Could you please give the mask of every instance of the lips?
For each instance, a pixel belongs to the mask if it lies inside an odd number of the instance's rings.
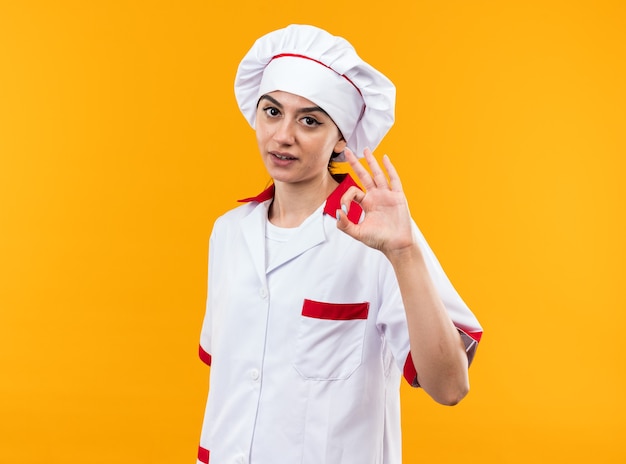
[[[292,160],[296,160],[297,158],[290,155],[291,154],[285,153],[271,152],[271,155],[278,159],[286,161]]]

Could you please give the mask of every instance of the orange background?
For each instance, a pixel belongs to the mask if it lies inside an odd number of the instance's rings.
[[[405,463],[486,463],[625,462],[626,391],[624,334],[625,316],[626,3],[619,1],[405,1],[380,4],[326,0],[313,2],[121,1],[0,1],[0,463],[194,463],[206,395],[208,370],[196,357],[204,307],[207,245],[212,222],[242,196],[260,191],[267,182],[253,134],[238,111],[231,88],[237,64],[257,36],[290,23],[313,23],[350,40],[364,58],[386,73],[398,87],[397,122],[377,153],[389,153],[401,173],[413,214],[453,282],[484,325],[486,333],[471,371],[472,392],[459,406],[448,408],[434,404],[423,392],[402,387]]]

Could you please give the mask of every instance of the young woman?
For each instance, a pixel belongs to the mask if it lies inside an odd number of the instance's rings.
[[[410,214],[399,176],[388,157],[382,157],[384,171],[371,153],[394,121],[395,89],[391,81],[360,59],[348,41],[311,26],[292,25],[258,39],[239,66],[234,89],[241,111],[255,130],[262,161],[273,181],[271,187],[216,220],[210,242],[207,309],[201,335],[200,356],[211,367],[209,393],[197,463],[309,464],[401,463],[399,387],[401,376],[415,387],[421,386],[436,402],[453,406],[469,391],[468,367],[483,329],[451,285]],[[329,171],[329,162],[346,159],[364,188],[362,191],[349,175],[335,176]],[[356,158],[364,155],[369,172]]]

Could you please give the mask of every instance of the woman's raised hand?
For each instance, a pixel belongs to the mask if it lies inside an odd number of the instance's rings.
[[[337,211],[337,227],[357,240],[388,255],[407,250],[417,244],[412,229],[412,223],[407,201],[402,189],[401,181],[396,170],[386,154],[383,158],[383,165],[389,177],[389,181],[369,148],[364,150],[364,156],[370,172],[361,164],[352,151],[346,148],[345,157],[365,189],[365,192],[355,187],[350,187],[342,197],[341,201],[342,209]],[[352,223],[347,216],[350,205],[353,201],[361,206],[364,212],[364,218],[357,224]]]

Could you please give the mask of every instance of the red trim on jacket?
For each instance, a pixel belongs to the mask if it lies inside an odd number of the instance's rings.
[[[323,212],[335,218],[338,209],[341,209],[341,199],[345,192],[352,186],[360,188],[348,173],[334,191],[328,196],[325,207]],[[362,207],[353,201],[348,212],[348,219],[352,222],[356,224],[359,222],[362,212]]]
[[[468,364],[471,364],[473,358],[476,350],[477,345],[482,336],[483,331],[471,332],[467,332],[457,327],[457,329],[465,345],[466,352],[468,356]],[[403,369],[403,376],[410,385],[414,387],[420,387],[417,377],[417,372],[412,359],[410,350]]]
[[[199,446],[198,451],[198,460],[203,463],[205,464],[209,464],[210,455],[210,451]]]
[[[406,381],[413,387],[418,387],[420,386],[417,380],[417,372],[412,359],[411,353],[409,351],[404,367],[403,371],[403,375]]]
[[[274,197],[274,193],[275,187],[273,183],[270,186],[256,196],[245,198],[237,201],[243,203],[252,202],[256,202],[260,203],[271,199]]]
[[[321,302],[305,299],[303,305],[301,316],[327,320],[348,320],[367,319],[369,307],[369,302],[357,303],[333,303]]]
[[[479,332],[465,332],[467,335],[477,342],[480,342],[483,332],[481,331],[477,331]]]
[[[337,210],[341,209],[341,198],[348,189],[353,186],[360,188],[356,182],[352,178],[349,174],[345,174],[339,185],[337,187],[328,197],[324,209],[324,213],[329,215],[332,217],[336,217]],[[243,203],[250,202],[256,202],[260,203],[272,199],[275,191],[274,184],[272,184],[258,195],[238,200],[238,201]],[[359,222],[362,212],[362,207],[353,201],[348,212],[348,219],[355,224]]]
[[[199,345],[199,356],[202,361],[209,366],[211,366],[212,358],[210,354],[203,349],[201,345]]]

